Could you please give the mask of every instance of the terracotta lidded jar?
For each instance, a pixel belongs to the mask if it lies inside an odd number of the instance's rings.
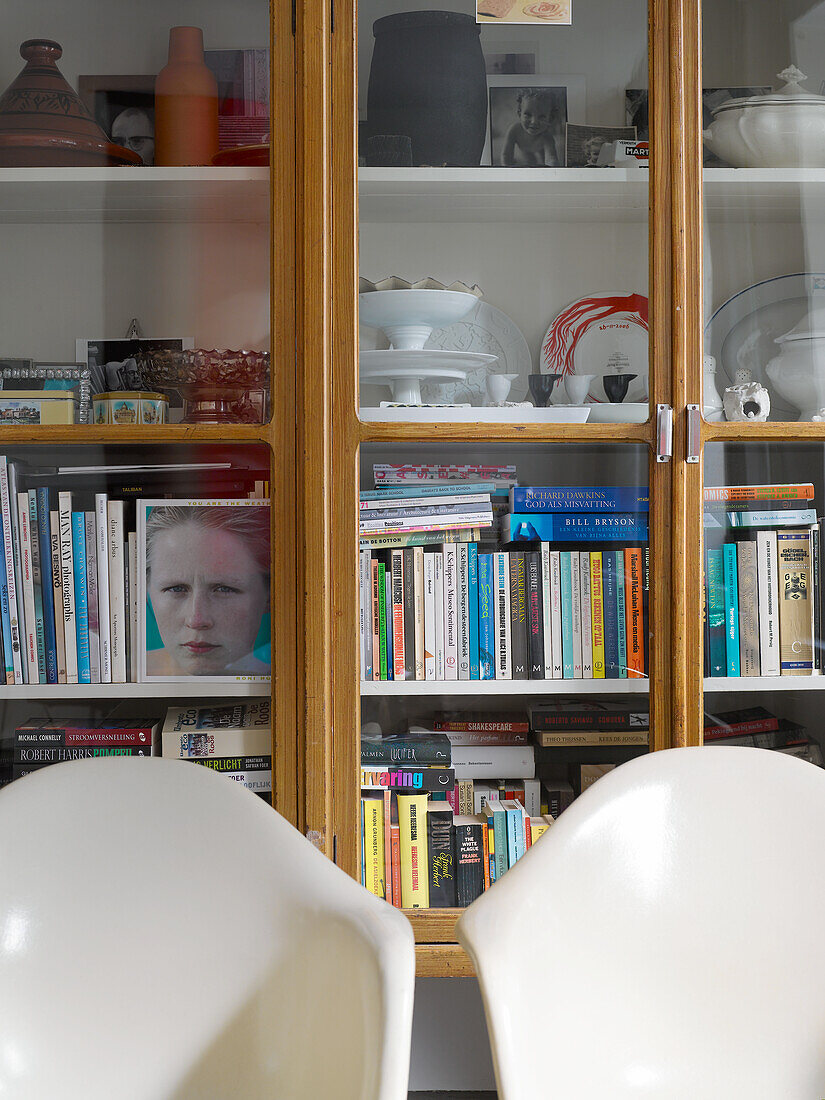
[[[203,31],[196,27],[174,27],[170,30],[168,63],[157,77],[155,87],[155,165],[211,165],[213,156],[218,152],[218,93],[216,79],[204,62]]]

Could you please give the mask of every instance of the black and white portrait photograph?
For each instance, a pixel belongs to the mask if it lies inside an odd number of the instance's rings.
[[[564,139],[567,116],[567,87],[548,87],[526,84],[520,87],[490,87],[490,132],[492,165],[503,167],[564,167]]]
[[[77,361],[86,365],[91,370],[92,392],[99,393],[123,390],[139,390],[144,388],[139,369],[140,354],[155,351],[176,351],[193,349],[194,337],[173,338],[129,339],[77,339],[76,344]]]
[[[154,93],[154,76],[79,76],[78,86],[80,94],[92,114],[111,141],[136,153],[145,167],[154,165],[155,136]]]
[[[137,515],[140,591],[138,595],[140,640],[139,666],[142,681],[187,679],[191,677],[234,680],[269,680],[271,671],[270,560],[270,506],[268,500],[220,499],[138,500]]]
[[[591,168],[600,167],[600,155],[604,146],[619,140],[636,140],[637,135],[635,127],[603,127],[568,124],[566,130],[566,166],[573,168]]]

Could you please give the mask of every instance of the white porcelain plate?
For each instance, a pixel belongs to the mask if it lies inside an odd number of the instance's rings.
[[[530,351],[522,332],[509,316],[499,309],[482,300],[474,308],[467,317],[448,327],[434,330],[425,348],[442,349],[457,352],[482,353],[493,358],[469,371],[465,383],[438,385],[429,384],[422,385],[422,399],[426,402],[441,402],[460,403],[469,401],[473,406],[482,406],[488,399],[486,380],[489,373],[517,374],[508,396],[509,401],[522,401],[528,398],[528,377],[533,369]]]
[[[602,376],[616,374],[634,374],[625,399],[631,403],[644,401],[648,393],[648,298],[637,293],[618,292],[590,294],[574,301],[558,314],[548,329],[543,341],[540,356],[541,373],[572,374],[595,375],[588,398],[595,403],[607,402],[601,381]]]
[[[409,377],[415,375],[422,378],[440,374],[446,369],[453,372],[450,377],[456,378],[467,373],[487,367],[495,362],[495,356],[476,352],[451,351],[435,348],[431,349],[392,349],[362,350],[359,355],[362,382],[372,381],[379,375],[389,377]]]
[[[796,420],[800,412],[777,394],[765,372],[766,365],[780,351],[774,339],[793,328],[810,310],[825,305],[825,274],[803,272],[773,278],[748,286],[729,299],[715,311],[705,327],[705,353],[715,357],[717,365],[717,387],[721,394],[726,387],[737,384],[736,370],[750,371],[751,380],[765,386],[771,397],[771,419]]]

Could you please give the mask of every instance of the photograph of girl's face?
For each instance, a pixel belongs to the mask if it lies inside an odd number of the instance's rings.
[[[148,579],[148,595],[165,651],[163,671],[170,675],[169,662],[181,675],[194,676],[230,674],[268,674],[270,669],[251,654],[264,616],[269,608],[268,584],[244,539],[230,531],[186,522],[155,533]],[[154,651],[147,654],[148,672],[152,672]]]

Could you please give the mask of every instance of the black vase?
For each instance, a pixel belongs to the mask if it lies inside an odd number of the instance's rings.
[[[487,88],[485,63],[480,43],[479,28],[473,17],[461,13],[442,11],[414,11],[382,17],[373,24],[375,42],[369,78],[367,122],[369,135],[407,134],[412,140],[413,164],[475,166],[479,165],[485,141],[487,117]]]

